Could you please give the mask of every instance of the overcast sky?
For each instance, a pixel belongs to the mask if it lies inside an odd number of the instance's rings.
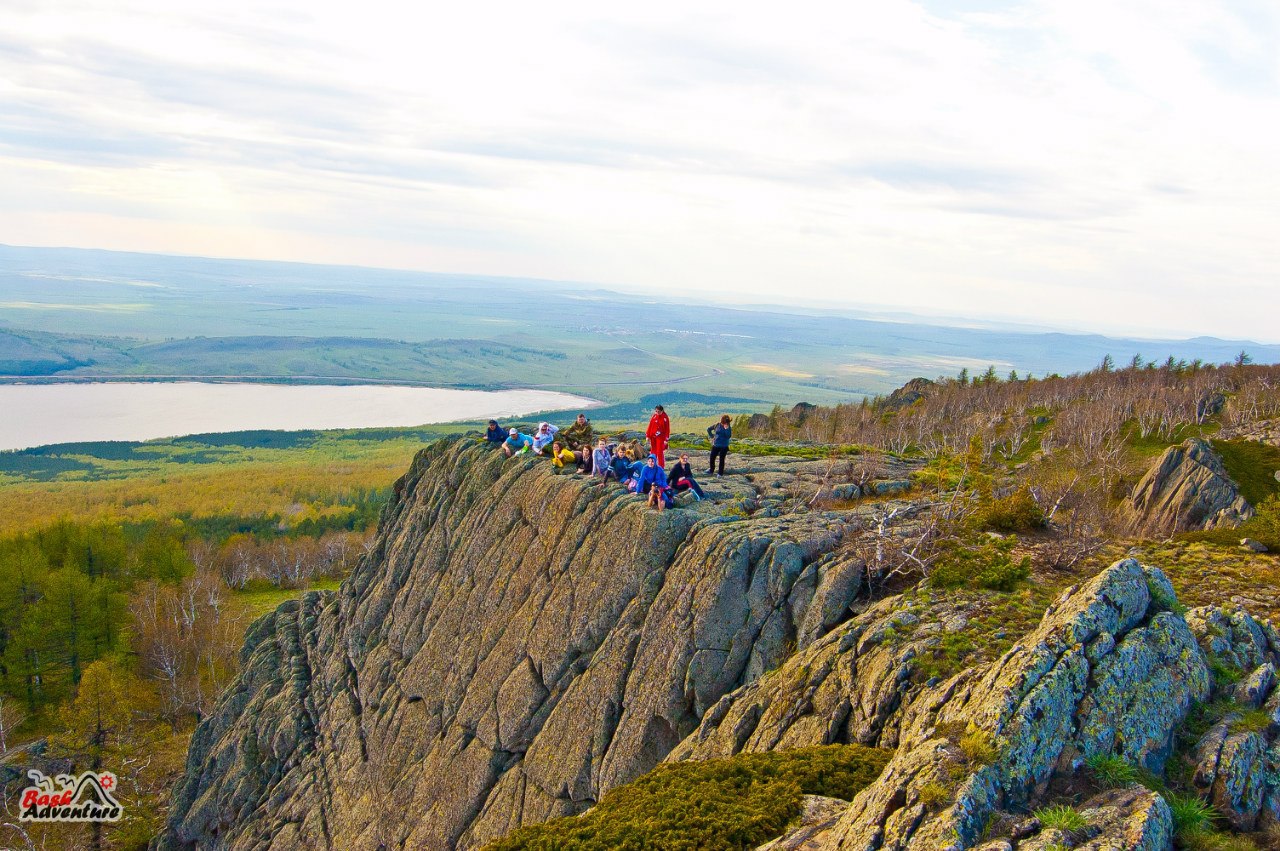
[[[1280,3],[1081,0],[1018,3],[873,0],[820,3],[435,3],[236,0],[200,4],[170,0],[0,0],[0,241],[542,277],[759,301],[844,302],[1132,333],[1280,338]]]

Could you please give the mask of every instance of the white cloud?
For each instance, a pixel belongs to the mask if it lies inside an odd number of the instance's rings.
[[[414,9],[380,0],[359,5],[234,0],[200,10],[159,0],[56,0],[26,5],[10,1],[0,11],[0,237],[10,243],[60,244],[567,278],[758,300],[806,299],[900,306],[1143,333],[1209,333],[1278,341],[1276,269],[1280,267],[1280,12],[1266,2],[953,2],[849,4],[651,3],[623,10],[587,3],[493,3]]]

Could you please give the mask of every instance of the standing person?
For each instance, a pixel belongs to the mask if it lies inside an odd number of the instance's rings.
[[[506,439],[508,435],[499,426],[496,420],[490,420],[486,431],[484,434],[484,440],[490,445],[498,445],[503,443]]]
[[[665,450],[668,444],[671,430],[670,421],[662,405],[656,405],[645,434],[650,444],[651,452],[656,456],[658,467],[665,467]]]
[[[709,463],[708,475],[723,476],[725,462],[731,438],[731,418],[727,414],[722,416],[718,423],[708,427],[707,433],[712,445]],[[716,460],[719,456],[719,472],[715,473]]]
[[[521,433],[514,427],[509,430],[509,434],[506,440],[502,444],[503,453],[508,457],[530,450],[533,444],[533,437]]]
[[[542,455],[544,449],[554,441],[559,428],[547,422],[541,422],[533,437],[532,448],[534,454]]]
[[[679,493],[689,489],[693,492],[697,500],[701,500],[705,495],[698,483],[694,480],[688,454],[681,452],[678,463],[675,463],[667,475],[674,491]]]

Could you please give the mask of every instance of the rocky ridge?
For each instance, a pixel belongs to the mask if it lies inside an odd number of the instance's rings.
[[[719,498],[658,514],[615,486],[595,487],[534,458],[509,459],[475,444],[444,440],[421,451],[383,514],[375,547],[337,593],[310,593],[255,623],[242,653],[242,672],[194,734],[188,762],[160,848],[473,848],[520,825],[583,811],[607,789],[631,780],[663,759],[723,696],[760,676],[846,618],[861,589],[859,570],[840,554],[840,543],[865,523],[864,510],[777,514],[786,494],[825,487],[829,464],[775,458],[708,486]],[[883,474],[899,481],[910,471],[890,462]]]
[[[1129,558],[1060,595],[1035,628],[991,662],[942,676],[922,676],[921,662],[948,634],[965,629],[966,613],[945,595],[911,594],[864,602],[861,567],[842,547],[885,505],[779,515],[776,493],[833,489],[829,464],[774,459],[720,485],[719,499],[658,515],[615,487],[594,488],[535,459],[506,460],[485,449],[447,440],[421,452],[384,514],[376,546],[338,593],[311,593],[258,621],[245,642],[242,673],[197,731],[160,848],[475,848],[524,824],[584,811],[609,790],[659,763],[848,741],[897,748],[882,776],[850,802],[808,800],[803,831],[778,839],[777,849],[1169,849],[1173,818],[1164,796],[1139,785],[1099,791],[1079,806],[1090,828],[1066,836],[1031,823],[1024,814],[1100,756],[1117,757],[1159,776],[1167,769],[1189,715],[1214,697],[1230,706],[1179,760],[1191,760],[1195,785],[1243,831],[1280,823],[1280,694],[1275,687],[1280,634],[1243,611],[1204,606],[1183,613],[1164,574]],[[909,470],[889,467],[879,481],[906,481]],[[876,494],[876,482],[863,482],[858,493]]]

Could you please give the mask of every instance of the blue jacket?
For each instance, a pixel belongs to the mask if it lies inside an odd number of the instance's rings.
[[[656,464],[651,468],[646,464],[640,469],[638,477],[639,488],[642,492],[647,486],[655,486],[659,488],[664,488],[668,487],[667,477],[664,469]]]
[[[508,437],[508,431],[500,428],[486,429],[484,437],[487,442],[498,444],[503,443]]]
[[[731,427],[717,423],[707,429],[708,436],[712,441],[713,448],[729,448],[731,437]]]

